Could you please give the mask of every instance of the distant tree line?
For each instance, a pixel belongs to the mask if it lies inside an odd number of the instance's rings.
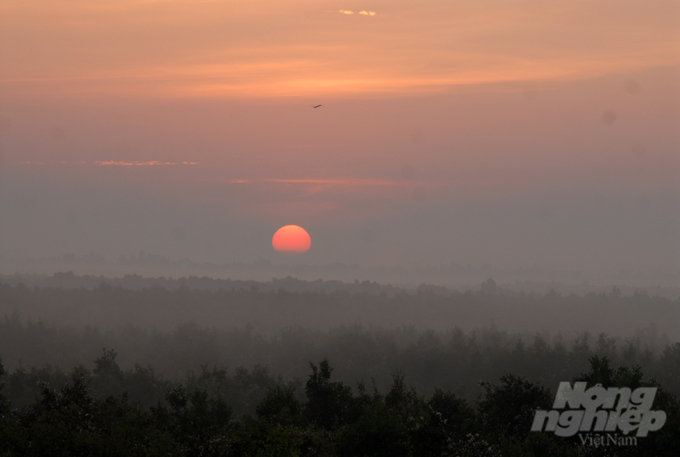
[[[12,381],[27,374],[16,372],[6,375],[0,363],[0,455],[5,456],[311,456],[383,456],[387,457],[454,456],[675,456],[680,445],[680,404],[675,396],[660,388],[653,407],[667,414],[666,425],[631,446],[593,447],[576,437],[562,438],[550,433],[529,431],[536,409],[551,409],[553,395],[548,388],[519,376],[507,373],[494,383],[482,383],[483,391],[475,401],[467,401],[448,391],[437,389],[429,396],[422,396],[400,373],[394,374],[390,385],[385,391],[359,381],[354,388],[332,377],[333,369],[327,359],[311,365],[304,387],[276,380],[260,368],[228,375],[223,370],[205,370],[183,383],[157,382],[151,369],[122,370],[117,364],[115,351],[106,350],[95,361],[93,371],[77,366],[62,387],[56,388],[48,382],[39,383],[40,393],[22,408],[13,407],[5,396],[4,380]],[[646,379],[638,366],[613,368],[607,357],[592,356],[589,362],[589,370],[570,379],[621,387],[659,386],[654,380]],[[233,402],[251,401],[258,396],[253,414],[236,414]],[[135,398],[145,398],[149,406]]]
[[[248,385],[251,375],[261,380],[261,387],[246,395],[237,389],[232,404],[237,411],[252,413],[261,393],[275,381],[268,373],[276,373],[283,381],[301,384],[306,375],[309,360],[333,359],[340,380],[351,386],[357,379],[372,379],[381,389],[388,386],[394,373],[402,373],[417,390],[429,396],[438,388],[448,390],[465,399],[472,400],[481,393],[480,382],[492,382],[508,372],[551,388],[588,368],[591,356],[607,357],[614,365],[637,365],[674,395],[680,395],[680,343],[668,343],[651,329],[628,338],[614,338],[602,333],[595,336],[585,332],[569,338],[544,333],[513,334],[491,326],[466,332],[456,328],[445,331],[417,330],[413,327],[386,329],[357,326],[339,327],[325,331],[294,327],[269,336],[258,333],[247,326],[228,330],[206,328],[192,323],[181,324],[168,333],[130,325],[111,328],[87,327],[75,328],[22,320],[15,314],[0,318],[0,356],[11,373],[7,379],[6,393],[14,405],[26,405],[38,394],[38,382],[48,382],[53,386],[62,386],[69,380],[66,372],[71,366],[82,365],[94,370],[103,369],[87,365],[88,360],[100,359],[102,348],[115,348],[122,372],[111,380],[113,390],[96,390],[96,394],[107,395],[119,390],[126,390],[132,399],[148,404],[162,398],[170,380],[192,385],[212,373],[223,373],[222,377],[236,376]],[[140,385],[147,386],[137,394]],[[242,367],[255,367],[252,372]]]
[[[103,284],[135,290],[157,287],[172,291],[184,287],[192,290],[196,289],[215,292],[221,290],[249,290],[254,287],[263,292],[277,291],[281,289],[291,292],[321,292],[330,293],[338,291],[344,291],[352,294],[357,293],[365,293],[376,294],[383,292],[391,296],[400,292],[410,292],[410,289],[366,280],[362,281],[345,282],[337,280],[324,280],[320,279],[311,281],[298,279],[293,277],[275,278],[270,281],[243,280],[214,278],[206,276],[194,276],[174,278],[161,276],[157,277],[150,277],[137,274],[127,274],[118,278],[89,275],[77,275],[71,271],[56,272],[52,275],[40,274],[26,274],[0,275],[0,282],[15,286],[23,284],[30,288],[38,287],[42,288],[83,289],[91,290]],[[449,288],[424,285],[420,287],[435,287],[440,293],[448,293]]]
[[[322,329],[344,325],[362,324],[390,328],[412,325],[419,329],[447,330],[457,326],[466,331],[494,323],[505,330],[522,331],[602,332],[627,336],[652,324],[673,340],[680,340],[680,298],[673,300],[640,292],[624,296],[617,287],[606,293],[560,295],[554,291],[543,294],[530,294],[511,292],[498,288],[492,280],[487,281],[476,291],[458,291],[424,285],[413,291],[395,290],[373,283],[357,283],[355,292],[346,291],[350,284],[334,290],[327,282],[308,282],[309,290],[289,291],[298,283],[291,279],[289,284],[283,279],[279,289],[260,290],[258,286],[208,289],[175,282],[176,289],[169,289],[156,282],[149,287],[140,288],[115,286],[103,283],[93,288],[28,287],[22,284],[0,283],[0,315],[10,315],[16,310],[22,318],[40,319],[45,322],[77,326],[88,325],[109,326],[131,324],[168,331],[186,322],[223,329],[250,325],[260,333],[274,333],[292,326]],[[138,277],[140,284],[149,284]]]
[[[155,276],[143,276],[139,274],[126,274],[121,277],[110,277],[102,275],[78,275],[71,271],[55,272],[53,275],[42,274],[17,273],[10,275],[0,273],[0,282],[14,286],[23,284],[30,288],[93,289],[103,284],[128,289],[149,289],[155,286],[170,290],[176,290],[181,287],[210,291],[257,288],[264,293],[282,289],[288,292],[319,292],[330,293],[342,291],[352,294],[361,293],[377,294],[384,293],[391,297],[399,293],[415,294],[425,292],[446,296],[459,291],[489,289],[509,295],[523,293],[541,295],[552,290],[567,295],[573,294],[584,295],[591,293],[609,293],[614,287],[623,295],[645,294],[673,299],[680,297],[680,287],[675,286],[647,285],[641,288],[631,285],[606,286],[587,283],[561,283],[557,282],[517,281],[497,286],[493,279],[488,279],[480,284],[470,284],[455,289],[445,286],[422,283],[417,286],[399,286],[366,280],[343,281],[337,280],[305,280],[290,276],[272,279],[268,281],[225,279],[206,276],[181,276],[177,277]]]
[[[101,284],[93,288],[30,287],[0,283],[0,381],[0,457],[22,455],[339,456],[579,456],[676,455],[679,446],[680,347],[649,322],[668,328],[676,324],[680,301],[639,293],[624,297],[616,288],[605,294],[573,295],[508,293],[488,280],[478,291],[454,292],[420,288],[412,293],[263,290],[257,287],[208,290],[181,285],[172,291],[158,285],[133,289]],[[662,386],[654,405],[669,415],[665,427],[631,447],[595,448],[576,439],[529,431],[534,410],[550,408],[558,382],[578,379],[611,386]],[[620,331],[616,337],[606,333],[585,331],[582,323],[605,322]],[[500,329],[498,325],[524,322],[526,331]]]

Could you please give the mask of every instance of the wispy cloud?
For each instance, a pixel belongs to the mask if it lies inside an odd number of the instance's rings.
[[[412,185],[414,181],[394,180],[366,179],[250,179],[233,179],[228,182],[234,184],[266,183],[285,184],[315,185],[318,186],[341,186],[364,187],[402,187]]]
[[[199,162],[167,162],[155,161],[135,162],[113,161],[96,161],[94,164],[104,166],[149,166],[172,165],[197,165]]]
[[[369,11],[363,10],[355,14],[367,16],[374,16],[377,14],[373,11]],[[339,10],[340,15],[341,14],[350,15],[354,15],[355,13],[354,11],[350,10],[342,10],[343,9]]]
[[[142,166],[185,165],[198,165],[200,162],[192,162],[188,161],[178,162],[150,161],[139,162],[139,161],[130,162],[126,161],[96,161],[89,164],[100,166]],[[20,165],[45,165],[45,162],[33,161],[23,161],[18,163]],[[88,164],[88,162],[82,161],[71,162],[79,165],[83,164]],[[58,163],[64,165],[69,164],[69,162],[63,160]]]

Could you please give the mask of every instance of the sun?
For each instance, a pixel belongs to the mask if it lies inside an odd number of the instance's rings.
[[[288,254],[301,254],[307,252],[311,246],[311,237],[305,229],[296,225],[286,225],[277,230],[272,239],[272,247],[278,252]]]

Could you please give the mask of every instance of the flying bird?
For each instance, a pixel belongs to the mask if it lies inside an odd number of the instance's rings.
[[[315,109],[319,107],[324,106],[320,104],[312,107],[315,108]]]

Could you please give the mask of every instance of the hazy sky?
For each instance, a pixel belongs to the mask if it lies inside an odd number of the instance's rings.
[[[398,266],[463,264],[599,271],[660,271],[680,273],[680,1],[571,0],[493,1],[303,1],[5,0],[0,3],[0,251],[10,271],[12,258],[98,253],[112,259],[144,249],[147,253],[214,262],[267,260],[289,263],[270,247],[272,234],[282,225],[297,224],[309,230],[313,248],[295,262]]]

